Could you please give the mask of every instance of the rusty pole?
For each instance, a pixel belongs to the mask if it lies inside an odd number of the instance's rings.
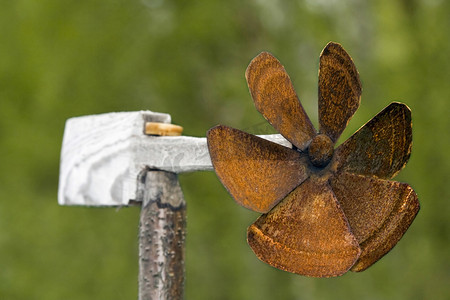
[[[142,200],[142,207],[140,216],[139,233],[139,300],[160,299],[183,299],[184,289],[184,254],[186,219],[186,205],[176,173],[147,169],[142,172],[138,179],[138,193]]]

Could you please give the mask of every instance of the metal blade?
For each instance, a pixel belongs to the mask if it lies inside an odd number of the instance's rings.
[[[411,113],[409,108],[405,104],[393,102],[362,127],[346,141],[336,149],[334,159],[338,164],[338,168],[353,173],[364,175],[373,175],[383,178],[392,178],[404,167],[410,156],[412,144],[412,132]]]
[[[328,135],[334,143],[336,142],[351,118],[359,106],[362,89],[357,70],[351,58],[343,48],[337,43],[330,42],[323,50],[320,57],[319,76],[319,120],[320,128],[319,132]]]
[[[308,145],[310,140],[316,135],[316,131],[313,126],[302,106],[293,87],[292,83],[285,69],[277,59],[267,52],[263,52],[253,59],[246,70],[246,77],[249,89],[257,109],[268,121],[273,127],[300,150],[305,150]]]
[[[248,242],[258,258],[274,267],[290,272],[313,277],[329,277],[342,275],[351,268],[360,255],[360,249],[357,241],[351,232],[349,225],[327,181],[311,177],[298,187],[267,214],[263,215],[253,224],[248,228]]]
[[[336,196],[348,220],[353,233],[359,242],[362,252],[360,258],[352,268],[353,271],[363,271],[377,261],[394,247],[404,234],[414,219],[419,210],[419,204],[417,196],[412,188],[407,184],[370,177],[346,173],[342,173],[331,180],[331,185]]]
[[[245,207],[258,212],[267,212],[297,186],[303,182],[308,176],[308,165],[306,155],[290,148],[285,147],[236,129],[224,126],[217,126],[208,131],[207,138],[212,162],[217,175],[237,203]]]

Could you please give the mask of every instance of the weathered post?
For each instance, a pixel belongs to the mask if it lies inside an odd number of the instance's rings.
[[[186,223],[186,204],[176,174],[171,172],[155,170],[145,170],[142,174],[142,191],[143,197],[139,228],[139,299],[182,299],[184,280],[184,247]]]
[[[144,134],[149,131],[146,125],[150,122],[170,124],[170,118],[168,114],[140,111],[102,114],[69,119],[66,124],[61,154],[61,160],[58,199],[59,205],[73,205],[114,207],[141,204],[141,211],[139,233],[139,299],[182,299],[184,279],[184,248],[186,217],[186,204],[177,177],[178,173],[213,169],[207,147],[206,138],[179,136],[161,136]],[[288,147],[292,145],[280,135],[260,136]]]

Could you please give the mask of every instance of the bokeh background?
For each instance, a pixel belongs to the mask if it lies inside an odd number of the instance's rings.
[[[405,236],[391,252],[365,272],[347,274],[339,278],[315,279],[282,272],[259,261],[246,244],[246,228],[258,215],[235,204],[212,171],[180,175],[180,179],[188,206],[188,228],[186,258],[186,299],[450,299],[450,205],[449,201],[450,61],[450,2],[442,0],[409,0],[345,1],[327,0],[281,1],[257,0],[248,1],[100,0],[84,1],[16,0],[1,1],[0,24],[0,299],[137,299],[137,235],[139,207],[109,209],[57,206],[57,193],[59,158],[65,119],[77,116],[118,111],[152,110],[172,114],[173,122],[185,127],[184,135],[203,136],[209,128],[220,123],[258,134],[271,132],[253,105],[243,76],[250,60],[263,50],[272,52],[284,64],[311,119],[317,125],[317,73],[320,50],[331,40],[341,43],[354,59],[363,83],[362,104],[339,141],[344,140],[391,101],[404,101],[413,111],[414,146],[410,162],[396,179],[410,183],[419,195],[421,211]]]

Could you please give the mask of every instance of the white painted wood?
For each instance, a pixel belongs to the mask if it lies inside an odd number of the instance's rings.
[[[145,122],[153,122],[170,123],[170,115],[147,111],[112,113],[67,119],[62,147],[58,199],[60,205],[107,206],[127,206],[130,200],[136,200],[137,180],[139,173],[146,168],[151,168],[178,173],[205,170],[213,170],[207,146],[206,138],[202,138],[185,136],[171,137],[150,136],[144,135]],[[261,137],[289,147],[292,145],[280,135],[267,135]]]

